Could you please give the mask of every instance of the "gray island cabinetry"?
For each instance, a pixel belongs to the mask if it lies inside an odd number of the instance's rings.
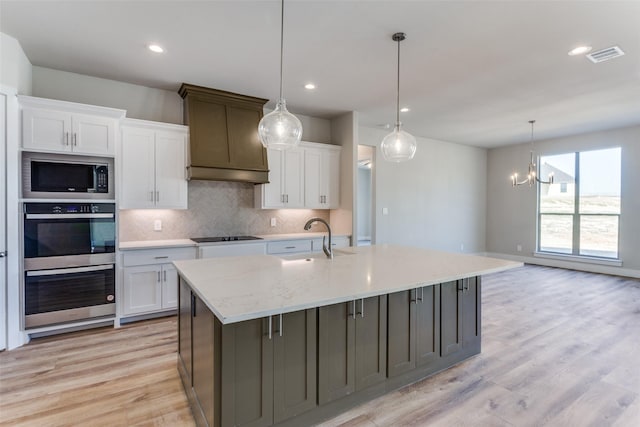
[[[332,261],[319,256],[295,259],[261,255],[175,262],[179,275],[178,369],[197,425],[221,427],[242,426],[290,426],[311,425],[334,416],[347,409],[451,366],[480,352],[480,275],[516,267],[521,263],[393,246],[380,246],[344,249]]]

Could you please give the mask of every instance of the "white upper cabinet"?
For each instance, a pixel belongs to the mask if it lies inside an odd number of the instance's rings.
[[[24,150],[47,152],[57,152],[104,156],[115,156],[117,131],[120,120],[125,116],[125,111],[116,109],[24,96],[18,97],[22,110],[22,146]]]
[[[339,199],[340,147],[329,146],[325,148],[305,148],[305,207],[317,209],[334,209],[339,207]]]
[[[269,169],[269,183],[256,186],[256,205],[265,208],[304,208],[304,150],[297,148],[282,151],[270,149],[267,150]]]
[[[188,188],[185,174],[188,128],[183,126],[129,119],[125,119],[122,126],[122,146],[120,160],[121,167],[120,196],[120,209],[139,209],[152,208],[175,209],[187,209]]]
[[[280,151],[267,149],[269,168],[269,184],[256,185],[255,190],[255,205],[264,209],[301,208],[332,209],[339,207],[339,187],[340,151],[342,147],[324,144],[301,142],[299,148]]]

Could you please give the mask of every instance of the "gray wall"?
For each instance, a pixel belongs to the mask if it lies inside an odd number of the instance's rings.
[[[424,138],[417,138],[417,151],[414,159],[404,163],[392,163],[384,161],[378,144],[389,131],[363,127],[359,127],[359,144],[377,146],[374,179],[375,197],[376,243],[392,243],[459,252],[483,252],[485,247],[486,201],[486,150],[478,148]],[[381,214],[384,207],[388,208],[388,215]]]
[[[359,239],[364,237],[370,239],[372,236],[371,226],[372,188],[371,182],[372,176],[371,169],[367,168],[358,168],[357,191],[357,238]]]
[[[178,124],[183,124],[183,101],[176,91],[169,91],[84,75],[35,66],[33,70],[33,96],[122,109],[127,110],[127,117],[131,118]],[[296,114],[303,124],[303,140],[312,142],[331,143],[331,125],[329,120]],[[265,112],[272,111],[265,108]]]
[[[3,33],[0,33],[0,84],[13,89],[19,94],[26,95],[30,95],[32,91],[32,66],[17,40]]]
[[[536,248],[536,190],[527,186],[512,188],[509,179],[514,170],[524,173],[529,160],[530,144],[512,146],[492,149],[488,151],[487,200],[487,252],[508,255],[515,257],[531,257]],[[622,182],[621,195],[622,199],[620,225],[619,248],[619,255],[623,262],[622,268],[613,267],[609,268],[591,267],[582,263],[547,263],[553,265],[613,273],[628,274],[624,270],[640,270],[640,247],[637,240],[640,235],[640,148],[640,127],[632,127],[535,142],[535,151],[537,155],[548,155],[605,148],[618,146],[622,148]],[[516,250],[518,244],[522,245],[522,252]],[[543,263],[539,258],[534,262]]]

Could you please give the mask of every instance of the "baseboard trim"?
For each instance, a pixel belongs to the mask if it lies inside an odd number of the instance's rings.
[[[546,258],[530,256],[519,256],[515,255],[491,252],[484,252],[485,256],[521,262],[528,264],[556,267],[589,272],[636,278],[640,278],[640,270],[619,267],[585,263]]]

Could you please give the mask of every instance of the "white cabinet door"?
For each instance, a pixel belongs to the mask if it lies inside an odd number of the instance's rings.
[[[321,181],[322,153],[320,150],[310,149],[305,149],[305,184],[305,207],[310,208],[319,209],[323,209],[322,198]]]
[[[325,153],[324,157],[325,161],[321,170],[323,172],[321,180],[324,188],[324,205],[326,209],[334,209],[339,208],[340,200],[340,152],[331,150]]]
[[[339,207],[339,190],[340,152],[333,149],[326,149],[306,148],[305,151],[305,207],[309,208],[324,209],[333,209]]]
[[[154,132],[146,129],[125,128],[122,132],[121,170],[120,209],[151,208],[155,207],[155,149]]]
[[[284,207],[283,176],[284,174],[284,159],[283,152],[278,150],[268,149],[267,151],[269,170],[269,183],[260,185],[260,189],[256,188],[256,191],[261,191],[261,206],[264,208],[279,208]]]
[[[155,311],[162,309],[162,277],[160,265],[145,265],[147,266],[129,267],[124,268],[124,276],[123,287],[124,291],[123,306],[123,311],[125,315],[140,314]]]
[[[71,113],[50,110],[30,108],[25,108],[22,113],[23,145],[24,149],[29,149],[64,152],[70,152],[72,149]]]
[[[79,154],[115,155],[115,135],[117,122],[113,119],[104,117],[88,115],[74,114],[72,117],[72,151]]]
[[[284,159],[284,178],[283,193],[285,196],[285,201],[284,206],[288,208],[300,208],[304,207],[304,151],[300,149],[289,149],[283,151]]]
[[[178,272],[172,264],[164,264],[162,267],[162,308],[167,309],[176,308],[178,300]]]
[[[186,209],[188,204],[187,197],[188,186],[185,175],[186,159],[186,135],[177,133],[157,132],[155,138],[155,166],[156,178],[155,180],[156,208],[179,208]]]

